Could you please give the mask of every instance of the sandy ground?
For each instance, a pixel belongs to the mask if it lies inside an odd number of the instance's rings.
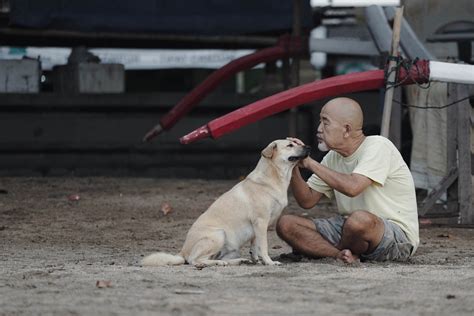
[[[407,314],[474,315],[474,229],[425,226],[421,229],[421,246],[409,263],[365,263],[349,267],[330,259],[287,262],[280,266],[245,265],[234,267],[211,267],[200,270],[187,265],[174,267],[140,268],[139,261],[145,255],[158,250],[178,253],[189,227],[214,199],[232,186],[236,181],[104,178],[0,178],[0,315],[182,315],[235,314],[294,315],[313,314],[392,315]],[[330,216],[332,207],[329,203],[309,211],[301,210],[291,198],[286,212],[313,217]],[[269,234],[272,258],[288,252],[289,248],[270,229]],[[160,210],[163,203],[169,203],[174,211],[165,216]],[[76,193],[80,200],[72,201],[67,197]],[[110,285],[100,283],[97,287],[97,281],[108,281]]]

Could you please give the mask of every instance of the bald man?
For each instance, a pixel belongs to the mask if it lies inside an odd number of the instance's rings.
[[[306,209],[314,207],[324,195],[331,199],[335,198],[339,214],[333,218],[312,220],[292,215],[283,215],[277,223],[277,234],[292,247],[294,252],[311,258],[332,257],[350,263],[361,260],[387,261],[385,260],[405,261],[414,253],[419,243],[418,216],[414,184],[410,171],[395,146],[386,138],[379,136],[365,136],[362,131],[363,121],[363,114],[358,102],[348,98],[336,98],[325,104],[320,113],[320,123],[317,130],[318,148],[322,151],[328,151],[321,164],[309,157],[302,161],[293,171],[291,186],[295,198],[300,206]],[[306,168],[314,173],[306,182],[301,176],[299,168]],[[294,138],[288,138],[299,144],[304,144],[301,140]]]

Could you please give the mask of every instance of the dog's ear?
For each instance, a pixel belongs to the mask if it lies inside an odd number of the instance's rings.
[[[277,146],[278,145],[274,142],[271,142],[261,153],[261,155],[266,158],[271,159],[275,150]]]

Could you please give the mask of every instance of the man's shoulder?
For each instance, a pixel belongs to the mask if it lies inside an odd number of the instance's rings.
[[[405,164],[404,160],[400,152],[392,142],[388,139],[382,136],[374,135],[376,136],[369,136],[366,138],[367,142],[365,148],[361,154],[361,156],[370,157],[379,157],[378,162],[382,164],[392,164],[398,166]]]
[[[373,135],[371,136],[367,136],[363,144],[363,146],[362,150],[365,151],[370,151],[383,149],[384,150],[388,150],[388,152],[386,153],[392,152],[393,154],[394,150],[398,153],[398,151],[395,146],[390,140],[385,137],[377,135]]]
[[[372,136],[367,136],[365,142],[372,145],[385,145],[394,146],[392,142],[387,138],[379,135],[370,135]]]

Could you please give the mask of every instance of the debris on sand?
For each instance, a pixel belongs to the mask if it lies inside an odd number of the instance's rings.
[[[172,206],[169,203],[165,202],[161,205],[161,211],[165,216],[172,212],[173,210]]]
[[[96,287],[99,288],[107,288],[112,287],[111,282],[110,280],[98,280],[96,283]]]
[[[193,290],[181,289],[177,289],[173,292],[176,294],[203,294],[204,292],[205,291],[199,290]]]
[[[453,236],[448,233],[443,233],[438,235],[437,236],[437,237],[442,238],[447,238],[451,239],[452,237]]]
[[[72,194],[67,197],[69,201],[78,201],[80,200],[80,196],[77,194]]]

